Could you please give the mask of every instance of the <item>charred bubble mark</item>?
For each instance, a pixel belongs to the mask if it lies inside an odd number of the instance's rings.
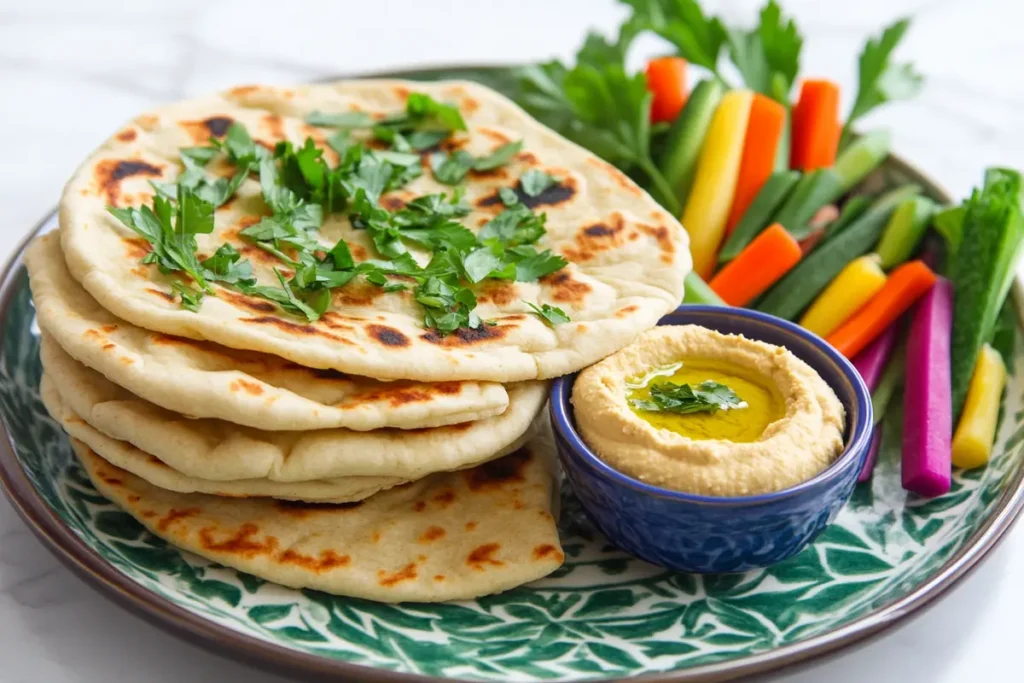
[[[121,182],[135,176],[160,177],[163,171],[160,167],[140,160],[103,160],[96,166],[95,175],[100,190],[106,197],[107,203],[114,206],[119,206]]]
[[[519,184],[512,188],[521,203],[532,209],[541,206],[555,206],[569,201],[578,193],[573,179],[559,180],[535,196],[526,195]],[[494,193],[483,198],[477,203],[478,207],[483,208],[502,205],[503,203],[497,190]]]
[[[215,116],[205,119],[202,123],[211,136],[218,138],[224,137],[231,126],[234,122],[232,118],[225,116]]]
[[[366,328],[368,334],[384,346],[395,348],[407,347],[411,343],[408,337],[398,330],[384,325],[368,325]]]
[[[459,328],[446,336],[432,329],[420,336],[424,341],[447,348],[462,347],[469,346],[503,338],[508,332],[508,326],[482,324],[476,328]]]

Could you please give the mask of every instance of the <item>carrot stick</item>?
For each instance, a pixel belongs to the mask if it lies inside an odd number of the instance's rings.
[[[753,99],[747,126],[736,189],[731,210],[726,229],[726,235],[731,234],[764,184],[773,172],[777,150],[781,137],[786,115],[785,108],[777,102],[759,93],[755,93]]]
[[[936,280],[935,274],[921,261],[912,261],[898,267],[891,273],[882,289],[859,310],[825,339],[847,357],[851,359],[887,328],[925,293],[932,287]]]
[[[800,260],[802,254],[799,244],[780,224],[776,223],[767,228],[759,235],[734,259],[716,274],[708,285],[727,303],[734,306],[744,306],[762,293],[778,280]]]
[[[799,100],[793,110],[790,164],[792,169],[807,170],[831,167],[835,164],[839,138],[839,89],[836,83],[826,80],[808,80],[803,83]]]
[[[687,62],[684,58],[668,56],[654,59],[649,62],[646,69],[647,88],[653,95],[650,116],[652,122],[670,122],[675,120],[684,106],[687,98],[686,79],[686,72]]]

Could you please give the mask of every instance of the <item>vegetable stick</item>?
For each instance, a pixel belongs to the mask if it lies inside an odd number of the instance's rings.
[[[818,169],[803,176],[798,184],[774,217],[774,221],[780,223],[799,240],[810,232],[809,224],[818,210],[834,201],[840,194],[840,179],[832,169]]]
[[[888,192],[876,200],[869,209],[833,235],[827,235],[826,240],[763,297],[757,305],[758,310],[788,319],[794,319],[838,274],[850,260],[865,253],[874,245],[891,213],[900,202],[918,192],[918,186],[905,185]]]
[[[736,306],[744,306],[763,292],[793,267],[802,257],[800,246],[796,241],[780,224],[776,223],[766,229],[756,238],[731,262],[718,272],[708,285],[727,303]]]
[[[825,338],[863,306],[882,289],[886,281],[886,276],[879,266],[877,257],[869,255],[854,259],[845,267],[817,298],[801,319],[799,325]]]
[[[904,402],[902,446],[902,483],[904,488],[923,496],[932,497],[948,492],[951,482],[951,459],[952,413],[950,371],[950,343],[952,323],[953,288],[949,280],[939,277],[913,308],[909,330],[905,366],[905,395],[910,398]]]
[[[836,159],[833,169],[840,177],[842,182],[842,193],[848,192],[883,162],[888,155],[890,142],[888,131],[875,131],[862,136],[841,152]]]
[[[876,250],[881,260],[882,268],[890,269],[910,258],[924,234],[935,208],[934,202],[924,197],[915,197],[904,202],[894,211],[887,224]]]
[[[648,63],[646,69],[647,89],[653,93],[650,118],[652,122],[670,122],[675,120],[685,105],[687,96],[686,83],[686,75],[687,63],[684,58],[672,56],[653,59]]]
[[[812,251],[825,237],[828,226],[837,220],[839,216],[839,210],[832,204],[827,204],[819,209],[813,216],[808,224],[808,231],[806,235],[799,239],[802,252],[805,256]]]
[[[684,282],[684,294],[683,303],[688,304],[698,304],[722,306],[727,306],[726,302],[721,299],[697,274],[692,271],[686,275]]]
[[[970,469],[985,465],[989,460],[998,420],[1000,405],[1007,374],[1006,367],[1000,355],[986,343],[979,352],[961,416],[952,443],[952,465],[961,468]]]
[[[800,97],[793,111],[790,167],[805,171],[831,167],[835,163],[839,139],[839,89],[836,83],[826,80],[805,80],[802,85]]]
[[[870,391],[874,392],[877,387],[894,349],[898,332],[899,324],[892,324],[866,348],[854,357],[852,362]]]
[[[730,235],[740,221],[760,190],[771,175],[774,167],[777,148],[779,144],[786,116],[785,108],[779,103],[760,93],[754,93],[746,132],[735,194],[726,229],[726,235]]]
[[[772,217],[798,183],[801,175],[798,171],[786,170],[773,174],[763,186],[723,246],[719,254],[719,264],[725,263],[734,258],[770,223]]]
[[[916,302],[935,282],[937,276],[921,261],[912,261],[899,267],[891,273],[883,288],[864,306],[829,335],[826,340],[848,358],[852,358],[864,348]]]
[[[892,397],[903,386],[906,349],[906,344],[898,344],[893,351],[871,396],[874,419],[872,423],[876,426],[887,420]],[[899,442],[902,442],[902,401],[896,401],[895,405],[899,406],[900,417],[898,424],[890,425],[890,437],[895,435],[891,433],[895,428],[900,434]]]
[[[690,236],[694,269],[702,278],[709,279],[714,268],[717,251],[721,243],[729,210],[734,196],[742,151],[743,141],[753,95],[750,91],[732,91],[724,95],[714,115],[701,152],[693,185],[683,215],[682,222]]]
[[[696,85],[688,98],[685,106],[670,128],[658,160],[659,167],[663,174],[667,183],[672,189],[681,207],[685,207],[692,187],[700,155],[712,120],[725,91],[724,86],[716,80],[703,80]]]
[[[879,424],[874,429],[867,456],[857,480],[859,484],[870,481],[878,454],[879,449],[882,441],[882,432],[883,426]]]

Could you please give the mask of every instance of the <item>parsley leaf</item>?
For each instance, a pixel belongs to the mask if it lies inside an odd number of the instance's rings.
[[[504,247],[496,239],[491,242],[472,251],[463,259],[463,269],[468,280],[474,284],[488,278],[503,279],[516,279],[516,267],[514,263],[506,262]]]
[[[476,158],[473,164],[473,170],[482,171],[493,170],[505,165],[510,161],[521,151],[523,145],[522,140],[503,144],[487,156]]]
[[[553,307],[548,304],[543,304],[541,308],[530,302],[525,302],[532,310],[532,312],[546,322],[549,326],[553,326],[571,321],[569,316],[558,307]]]
[[[911,63],[891,63],[890,58],[910,25],[910,19],[901,19],[884,29],[880,36],[868,40],[859,56],[858,67],[858,91],[854,104],[843,129],[841,148],[848,142],[852,124],[871,110],[886,102],[910,98],[917,94],[923,85],[923,77],[915,71]]]
[[[220,281],[225,283],[246,286],[255,285],[251,264],[246,260],[241,260],[241,255],[233,245],[224,242],[213,255],[201,262],[206,280]]]
[[[628,26],[634,33],[644,29],[651,30],[675,46],[679,54],[689,62],[701,66],[718,75],[717,66],[720,52],[727,40],[727,31],[719,19],[704,15],[698,0],[622,0],[633,8],[633,18]]]
[[[524,194],[530,197],[537,197],[550,187],[556,183],[556,179],[546,172],[539,169],[531,168],[524,172],[520,178],[519,183],[521,189]],[[503,203],[507,203],[503,197]]]
[[[799,69],[799,57],[803,41],[792,19],[785,20],[782,16],[780,7],[774,0],[770,0],[761,11],[759,25],[751,31],[732,29],[727,31],[730,56],[747,86],[785,104],[789,104],[789,95]]]
[[[172,291],[180,297],[182,308],[194,312],[198,312],[205,292],[198,290],[194,290],[177,280],[171,282]]]
[[[313,126],[345,129],[368,128],[372,126],[374,122],[373,117],[367,113],[354,111],[333,113],[328,113],[315,111],[306,117],[306,123]]]
[[[516,270],[515,279],[521,282],[531,282],[565,267],[569,263],[561,256],[555,254],[549,250],[538,252],[531,247],[524,246],[510,250],[517,258],[515,265]]]
[[[463,150],[458,150],[449,155],[442,152],[434,153],[429,160],[435,178],[438,182],[450,185],[456,185],[462,182],[468,173],[474,167],[475,159],[471,154]]]
[[[492,239],[496,239],[509,246],[517,246],[523,244],[532,244],[545,234],[546,214],[535,214],[525,205],[518,203],[510,207],[506,207],[502,212],[486,223],[478,234],[478,238],[482,243]]]
[[[512,188],[503,187],[498,190],[499,197],[505,207],[510,207],[518,203],[519,203],[519,197]],[[520,184],[522,184],[522,179],[520,179]]]
[[[653,412],[670,412],[679,414],[714,413],[721,409],[731,409],[747,407],[742,399],[728,386],[708,379],[695,387],[688,384],[677,384],[670,382],[661,382],[650,386],[651,400],[639,399],[630,399],[631,406],[639,410]]]
[[[182,148],[178,152],[183,158],[187,158],[201,166],[206,166],[216,155],[219,151],[217,147],[211,145],[209,146],[198,146]]]

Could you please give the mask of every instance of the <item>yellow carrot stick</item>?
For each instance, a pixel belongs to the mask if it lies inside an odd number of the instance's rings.
[[[723,238],[728,217],[735,193],[747,125],[754,93],[745,91],[731,91],[724,95],[712,118],[698,162],[693,186],[681,219],[690,236],[690,245],[695,271],[707,280],[712,275],[718,250]]]
[[[963,410],[952,441],[952,462],[954,466],[969,469],[985,465],[990,457],[1006,375],[1006,369],[1001,357],[992,347],[986,344],[982,347],[975,364]]]
[[[877,257],[873,255],[867,255],[851,260],[811,305],[800,321],[800,325],[820,336],[825,337],[837,328],[881,290],[887,279],[879,265]]]

